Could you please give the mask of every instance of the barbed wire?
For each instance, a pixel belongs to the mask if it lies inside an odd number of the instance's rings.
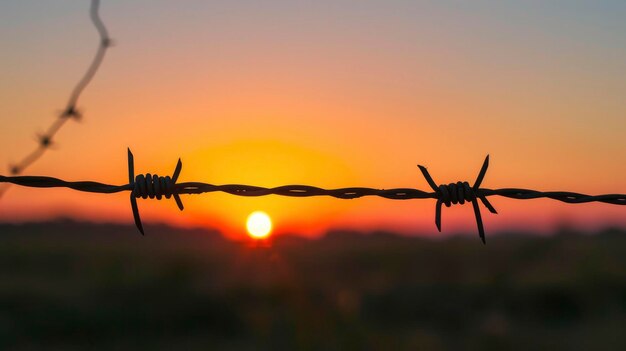
[[[82,114],[77,107],[78,100],[97,72],[102,63],[107,50],[112,44],[106,28],[99,15],[100,0],[91,0],[90,17],[100,37],[100,43],[93,59],[85,72],[72,91],[65,107],[58,117],[43,134],[38,135],[38,147],[20,161],[10,166],[11,176],[0,176],[0,183],[41,188],[63,187],[85,192],[111,194],[130,190],[130,200],[135,224],[143,236],[144,232],[137,204],[137,198],[162,200],[163,196],[168,199],[173,197],[179,209],[184,209],[180,194],[198,194],[214,192],[222,192],[234,195],[252,197],[272,195],[295,197],[329,196],[341,199],[353,199],[368,196],[374,196],[396,200],[423,199],[436,199],[435,212],[435,224],[440,232],[442,205],[450,206],[456,204],[472,203],[480,238],[486,244],[484,228],[478,200],[492,213],[497,214],[496,210],[486,198],[490,196],[500,196],[515,199],[525,199],[548,198],[567,203],[578,203],[599,202],[616,205],[626,205],[626,194],[589,195],[562,191],[543,192],[534,190],[514,188],[492,189],[480,187],[489,165],[489,156],[486,157],[475,182],[471,187],[467,181],[437,185],[424,165],[417,165],[433,192],[410,188],[379,189],[362,187],[327,189],[306,185],[288,185],[271,188],[236,184],[217,185],[199,182],[176,183],[183,166],[179,158],[173,175],[164,177],[148,173],[134,176],[134,158],[132,152],[128,150],[129,183],[124,185],[112,185],[91,181],[67,181],[51,177],[39,176],[17,176],[39,159],[52,146],[54,137],[69,119],[81,120]],[[5,187],[0,190],[0,198],[7,188]]]
[[[467,181],[437,185],[424,165],[417,165],[433,192],[410,188],[378,189],[363,187],[355,187],[332,189],[327,189],[306,185],[288,185],[270,188],[256,186],[235,184],[217,185],[199,182],[176,183],[183,167],[180,158],[172,176],[160,176],[148,173],[135,176],[134,169],[134,156],[128,148],[128,167],[129,183],[124,185],[112,185],[91,181],[67,181],[51,177],[39,176],[0,176],[0,183],[10,183],[22,186],[41,188],[53,188],[62,187],[84,192],[111,194],[130,190],[130,200],[135,223],[142,236],[144,232],[137,204],[137,198],[162,200],[163,196],[168,199],[173,197],[181,212],[184,208],[180,195],[185,194],[198,194],[214,192],[222,192],[234,195],[252,197],[272,195],[295,197],[329,196],[341,199],[353,199],[368,196],[376,196],[388,199],[399,200],[422,199],[436,199],[435,218],[436,227],[441,233],[441,210],[443,203],[448,207],[454,204],[472,203],[480,238],[486,244],[485,234],[478,199],[491,213],[498,214],[486,197],[499,196],[515,199],[527,199],[548,198],[567,203],[578,203],[599,202],[616,205],[626,205],[626,194],[589,195],[562,191],[551,191],[545,192],[534,190],[515,188],[491,189],[480,187],[489,165],[489,154],[485,159],[476,180],[471,187]]]
[[[82,93],[92,80],[97,72],[105,56],[107,49],[112,46],[112,41],[109,37],[108,32],[104,24],[99,15],[99,10],[100,0],[92,0],[89,13],[91,20],[99,35],[100,39],[99,45],[95,54],[91,62],[86,71],[71,92],[69,99],[65,107],[59,115],[45,131],[44,133],[37,135],[38,144],[36,149],[35,149],[24,157],[20,161],[9,166],[9,172],[13,175],[17,175],[22,173],[27,168],[43,156],[48,149],[53,145],[53,139],[56,135],[69,119],[79,120],[83,117],[77,106],[78,101]],[[5,193],[7,187],[0,188],[0,198]]]

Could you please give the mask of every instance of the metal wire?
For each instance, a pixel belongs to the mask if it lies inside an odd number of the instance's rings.
[[[223,192],[239,196],[257,196],[276,195],[294,197],[329,196],[341,199],[352,199],[368,196],[375,196],[396,200],[423,199],[436,199],[435,220],[437,228],[441,232],[441,210],[443,203],[448,207],[454,204],[472,203],[480,238],[486,244],[483,222],[477,199],[492,213],[498,214],[486,197],[496,195],[516,199],[525,199],[548,198],[568,203],[601,202],[616,205],[626,205],[626,195],[622,194],[590,195],[559,191],[543,192],[534,190],[513,188],[495,189],[480,188],[489,164],[489,156],[487,156],[473,186],[466,182],[437,185],[424,166],[418,166],[433,192],[410,188],[378,189],[362,187],[327,189],[305,185],[289,185],[270,188],[235,184],[219,185],[197,182],[176,183],[183,166],[180,158],[172,177],[147,174],[134,176],[134,158],[129,148],[128,156],[129,183],[125,185],[112,185],[89,181],[70,182],[55,178],[40,176],[16,176],[40,158],[52,146],[54,137],[69,119],[79,120],[83,116],[77,108],[78,100],[97,72],[111,43],[106,27],[99,16],[100,0],[91,0],[90,17],[100,37],[100,43],[91,63],[72,91],[64,110],[43,134],[39,135],[37,148],[25,156],[21,161],[10,166],[9,171],[12,176],[0,176],[0,183],[42,188],[63,187],[85,192],[100,193],[115,193],[130,190],[130,201],[136,226],[143,235],[144,231],[139,213],[136,199],[140,197],[160,200],[164,197],[168,199],[173,197],[180,210],[184,209],[180,194],[199,194],[213,192]],[[5,186],[0,192],[0,198],[5,191]]]
[[[27,168],[43,156],[48,149],[53,145],[53,138],[65,124],[69,119],[80,120],[83,114],[78,110],[77,105],[79,99],[82,93],[92,80],[97,72],[105,56],[107,49],[112,46],[112,41],[109,37],[107,30],[99,15],[100,0],[92,0],[90,7],[90,18],[99,35],[99,46],[90,64],[85,72],[72,91],[65,107],[59,115],[47,129],[43,134],[37,136],[38,146],[18,162],[9,166],[9,172],[13,175],[17,175],[22,173]],[[0,198],[7,189],[7,186],[0,190]]]
[[[471,202],[473,207],[481,240],[486,243],[483,223],[478,203],[478,198],[491,213],[498,214],[486,197],[499,196],[515,199],[525,199],[548,198],[567,203],[578,203],[599,202],[616,205],[626,205],[626,194],[589,195],[571,192],[557,191],[542,192],[534,190],[513,188],[491,189],[480,187],[489,165],[489,156],[486,157],[473,186],[466,182],[461,182],[437,186],[425,167],[417,165],[433,191],[429,192],[411,188],[378,189],[362,187],[327,189],[306,185],[288,185],[270,188],[256,186],[235,184],[217,185],[199,182],[176,183],[182,168],[182,163],[179,159],[172,177],[161,177],[149,174],[134,176],[134,156],[128,148],[128,163],[129,183],[125,185],[112,185],[90,181],[67,181],[55,178],[42,176],[0,176],[0,183],[10,183],[28,187],[45,188],[62,187],[84,192],[111,194],[130,190],[130,201],[136,226],[143,235],[144,231],[139,213],[136,198],[174,198],[180,210],[185,209],[179,195],[184,194],[198,194],[214,192],[222,192],[234,195],[251,197],[273,195],[296,197],[329,196],[341,199],[353,199],[368,196],[376,196],[396,200],[423,199],[436,199],[435,220],[437,228],[441,232],[441,206]]]

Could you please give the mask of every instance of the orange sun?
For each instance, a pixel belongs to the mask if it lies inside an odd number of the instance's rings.
[[[265,212],[261,211],[255,211],[248,216],[246,223],[247,230],[250,236],[255,239],[262,239],[268,237],[271,232],[272,228],[272,222],[269,216]]]

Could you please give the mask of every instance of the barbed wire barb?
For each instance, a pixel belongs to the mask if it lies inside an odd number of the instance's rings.
[[[161,177],[147,173],[145,176],[141,174],[135,177],[134,172],[134,157],[129,147],[128,150],[128,160],[129,184],[133,189],[130,196],[131,207],[135,223],[141,234],[145,235],[142,223],[140,216],[136,199],[140,197],[144,199],[151,198],[155,198],[160,201],[164,195],[167,199],[173,196],[178,207],[182,211],[184,208],[181,198],[175,191],[176,182],[182,169],[182,162],[180,158],[179,159],[172,177]]]
[[[489,165],[489,155],[487,155],[480,170],[474,185],[470,188],[469,183],[465,182],[460,182],[437,186],[427,169],[421,165],[417,165],[428,183],[437,195],[435,215],[435,223],[439,232],[441,232],[441,207],[444,202],[447,207],[458,203],[462,205],[467,201],[472,203],[475,216],[477,223],[480,238],[485,245],[486,242],[482,218],[477,200],[478,197],[488,209],[492,213],[497,214],[496,210],[489,202],[480,190],[480,186],[483,180]]]
[[[77,108],[78,101],[84,91],[93,79],[100,67],[104,59],[106,52],[112,45],[112,40],[109,36],[107,29],[99,15],[100,0],[92,0],[89,9],[90,18],[99,35],[99,44],[95,54],[88,68],[74,87],[71,92],[67,103],[65,107],[44,133],[37,135],[38,146],[32,151],[25,156],[18,162],[9,165],[10,174],[15,175],[21,174],[24,170],[40,159],[53,144],[53,139],[69,119],[80,120],[83,114]],[[8,188],[6,186],[0,189],[0,199]]]
[[[185,194],[200,194],[214,192],[222,192],[239,196],[261,196],[274,195],[294,197],[329,196],[341,199],[354,199],[367,196],[375,196],[395,200],[426,199],[436,199],[435,224],[441,232],[441,207],[444,203],[448,208],[453,204],[472,203],[473,208],[481,241],[486,244],[484,227],[478,203],[478,198],[492,214],[498,213],[487,199],[490,195],[523,200],[541,198],[548,198],[567,203],[579,203],[598,202],[615,205],[626,205],[626,194],[589,195],[571,192],[555,191],[543,192],[534,190],[514,188],[494,189],[480,188],[489,165],[489,155],[485,159],[474,184],[471,188],[468,182],[459,182],[437,186],[424,165],[417,165],[433,192],[410,188],[378,189],[363,187],[356,187],[332,189],[325,189],[308,185],[287,185],[270,188],[257,186],[234,184],[217,185],[199,182],[176,183],[183,168],[180,157],[172,176],[162,177],[151,173],[135,175],[134,157],[130,149],[127,149],[129,182],[124,185],[112,185],[91,181],[68,181],[46,176],[0,176],[0,183],[9,183],[27,187],[44,188],[53,188],[62,187],[84,192],[108,194],[129,191],[131,206],[135,223],[141,234],[145,234],[138,209],[137,198],[148,199],[173,198],[181,212],[184,208],[180,195]]]

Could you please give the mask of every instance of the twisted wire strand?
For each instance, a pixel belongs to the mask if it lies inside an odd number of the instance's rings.
[[[134,174],[134,156],[128,148],[128,163],[129,183],[124,185],[113,185],[90,181],[67,181],[52,177],[38,176],[0,176],[0,183],[9,183],[27,187],[44,188],[55,188],[62,187],[84,192],[109,194],[130,191],[130,201],[136,226],[143,235],[144,231],[138,209],[137,198],[152,199],[173,198],[181,212],[184,208],[180,195],[185,194],[199,194],[215,192],[222,192],[238,196],[254,197],[272,195],[296,197],[328,196],[340,199],[354,199],[369,196],[375,196],[393,200],[436,199],[435,221],[437,228],[441,232],[441,207],[471,202],[474,211],[481,240],[486,243],[483,225],[478,200],[492,213],[497,214],[496,210],[486,198],[490,196],[499,196],[522,200],[547,198],[571,204],[597,202],[615,205],[626,205],[626,194],[590,195],[572,192],[558,191],[541,191],[517,188],[489,189],[480,187],[489,165],[489,155],[485,160],[474,185],[470,186],[468,182],[459,182],[437,186],[425,167],[417,165],[433,191],[431,192],[410,188],[379,189],[364,187],[355,187],[327,189],[306,185],[289,185],[274,187],[265,187],[236,184],[217,185],[200,182],[192,182],[176,183],[183,167],[180,158],[172,176],[159,176],[155,174]]]
[[[21,174],[24,170],[41,158],[45,153],[53,144],[53,139],[55,136],[66,123],[70,119],[80,120],[82,116],[81,112],[77,109],[77,104],[79,99],[86,87],[90,84],[101,65],[108,49],[112,45],[112,41],[104,24],[99,15],[100,0],[92,0],[90,6],[90,18],[99,35],[100,41],[96,52],[90,64],[85,72],[72,91],[65,107],[59,115],[46,130],[43,134],[37,136],[38,144],[36,148],[25,156],[20,161],[9,166],[10,174],[15,175]],[[0,198],[7,189],[6,186],[0,189]]]

